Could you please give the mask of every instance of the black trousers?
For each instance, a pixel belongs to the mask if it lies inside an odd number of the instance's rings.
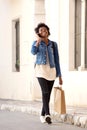
[[[52,89],[54,83],[54,79],[53,81],[49,81],[43,78],[37,78],[39,83],[41,87],[42,95],[42,102],[43,104],[41,114],[42,116],[49,115],[50,115],[49,105],[50,99],[50,97]]]

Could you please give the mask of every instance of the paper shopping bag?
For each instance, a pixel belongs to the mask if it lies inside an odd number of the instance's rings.
[[[54,110],[60,114],[65,114],[66,113],[66,109],[65,98],[65,93],[63,89],[58,87],[54,87]]]

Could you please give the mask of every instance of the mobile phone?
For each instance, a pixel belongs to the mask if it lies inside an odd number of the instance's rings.
[[[38,32],[38,36],[42,38],[42,37]]]

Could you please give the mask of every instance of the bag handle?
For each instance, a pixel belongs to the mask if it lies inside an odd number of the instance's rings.
[[[57,87],[53,87],[56,89],[62,90],[62,85],[61,85]]]

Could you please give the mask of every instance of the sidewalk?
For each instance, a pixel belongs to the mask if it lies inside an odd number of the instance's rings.
[[[58,121],[67,123],[81,127],[86,128],[87,128],[87,108],[71,107],[67,106],[66,111],[67,114],[61,115],[60,115],[57,113],[53,111],[52,107],[51,105],[51,110],[52,120],[54,121]],[[29,114],[40,115],[41,106],[41,102],[39,101],[26,101],[10,100],[0,99],[0,110],[3,110],[16,111],[24,112]]]

